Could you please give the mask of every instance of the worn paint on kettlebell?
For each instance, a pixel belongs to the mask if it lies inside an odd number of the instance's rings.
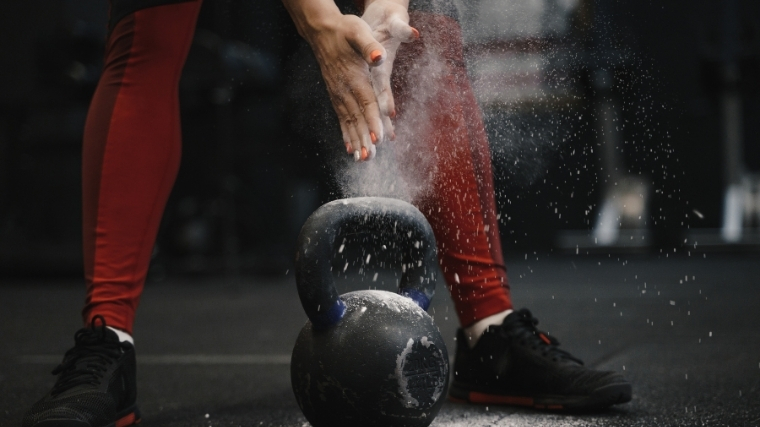
[[[395,375],[398,382],[401,402],[405,407],[425,409],[432,407],[438,400],[443,392],[448,374],[448,366],[440,349],[427,337],[424,336],[416,340],[410,337],[405,348],[397,357]]]

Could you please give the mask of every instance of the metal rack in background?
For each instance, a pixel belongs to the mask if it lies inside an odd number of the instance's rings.
[[[645,6],[632,1],[612,2],[601,0],[558,1],[484,0],[466,8],[464,26],[479,27],[467,40],[473,85],[490,131],[495,169],[518,169],[542,154],[520,146],[526,132],[510,131],[508,124],[524,122],[544,116],[564,119],[582,115],[590,126],[568,136],[556,125],[540,136],[546,146],[558,147],[531,182],[514,184],[523,177],[511,176],[501,182],[501,201],[508,246],[527,246],[531,239],[564,251],[621,251],[646,252],[656,248],[695,245],[729,250],[760,249],[760,132],[754,124],[760,102],[756,81],[760,81],[760,15],[756,4],[746,0],[708,1],[688,7],[686,2]],[[638,107],[652,111],[659,126],[658,132],[642,132],[648,123],[624,127],[620,124]],[[648,93],[637,93],[632,82],[639,73],[649,74]],[[577,167],[586,175],[591,168],[593,177],[572,187],[569,182]],[[677,25],[650,35],[647,27],[664,23]],[[667,7],[669,11],[648,22],[635,21]],[[670,39],[675,33],[695,34],[690,38]],[[577,161],[577,151],[594,152]],[[644,147],[639,142],[641,133],[649,134]],[[529,229],[533,236],[512,239]],[[507,221],[522,216],[520,224]],[[657,37],[670,37],[658,45]],[[685,82],[672,81],[681,74]]]
[[[648,177],[626,172],[623,150],[625,136],[619,124],[623,116],[617,75],[633,68],[628,50],[614,45],[610,27],[613,13],[610,2],[593,0],[570,2],[547,0],[539,2],[491,0],[480,2],[464,21],[467,26],[484,28],[469,37],[469,59],[474,88],[489,127],[496,170],[509,159],[502,168],[518,168],[541,154],[520,146],[528,134],[542,133],[534,145],[551,146],[557,158],[564,149],[570,156],[582,151],[585,157],[574,164],[589,177],[566,192],[574,194],[528,195],[540,203],[521,203],[540,216],[539,205],[544,204],[557,214],[552,220],[556,228],[544,240],[563,249],[616,248],[644,250],[652,244],[651,231],[647,223],[650,207],[651,184]],[[550,161],[538,161],[547,165],[525,184],[531,187],[544,176],[556,179],[559,174],[551,174],[550,169],[558,167]],[[544,122],[536,129],[528,128],[527,132],[509,132],[510,123],[530,122],[534,117]],[[577,131],[562,129],[558,122],[570,123]],[[572,176],[575,168],[568,165],[564,173]],[[550,223],[540,224],[546,234]],[[503,197],[511,205],[515,198]],[[581,122],[591,122],[586,129]]]
[[[718,105],[720,113],[723,178],[722,216],[720,229],[691,230],[687,235],[687,243],[696,247],[722,249],[760,248],[760,168],[757,160],[747,156],[754,154],[752,148],[760,145],[760,135],[746,135],[747,121],[757,121],[758,117],[751,117],[746,107],[744,94],[760,77],[760,16],[743,13],[740,0],[723,0],[711,4],[715,18],[712,25],[706,29],[702,49],[702,60],[706,73],[705,83],[713,93],[713,98]]]

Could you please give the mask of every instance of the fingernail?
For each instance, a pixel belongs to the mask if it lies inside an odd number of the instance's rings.
[[[391,118],[395,118],[397,113],[396,114],[396,110],[395,109],[390,112],[390,116]]]
[[[366,160],[368,157],[368,153],[366,147],[362,147],[361,150],[361,160]]]
[[[415,39],[419,39],[420,38],[420,34],[418,30],[412,27],[412,31]]]
[[[391,140],[394,141],[395,141],[396,137],[395,132],[391,132]]]
[[[377,143],[377,138],[374,132],[370,132],[370,135],[372,143],[375,144]]]
[[[382,55],[382,52],[379,50],[373,50],[370,55],[370,56],[372,62],[377,62],[381,59]]]
[[[354,157],[355,161],[359,161],[361,157],[361,155],[359,151],[354,151]]]
[[[353,152],[353,148],[350,143],[345,143],[346,148],[347,152],[347,153],[351,154]]]

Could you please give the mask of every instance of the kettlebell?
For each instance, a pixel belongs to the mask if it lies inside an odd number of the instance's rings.
[[[444,341],[432,318],[426,312],[434,293],[436,278],[436,247],[432,229],[420,211],[410,204],[399,200],[376,197],[364,197],[338,200],[323,205],[308,218],[299,235],[295,271],[299,297],[309,320],[298,336],[291,358],[291,383],[299,407],[313,427],[426,427],[433,421],[443,403],[449,380],[449,361]],[[331,261],[340,237],[369,231],[376,247],[391,251],[401,259],[398,293],[379,290],[361,290],[338,295],[333,278]]]

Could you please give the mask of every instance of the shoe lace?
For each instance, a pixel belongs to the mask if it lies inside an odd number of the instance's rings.
[[[511,327],[507,328],[502,327],[497,329],[504,335],[511,335],[519,340],[522,344],[531,346],[534,350],[540,349],[543,355],[550,357],[555,360],[564,359],[583,365],[583,361],[577,358],[566,351],[558,348],[560,344],[558,340],[547,333],[540,330],[536,327],[539,322],[528,309],[522,309],[516,312],[514,316],[508,316],[503,325],[506,326],[508,321]]]
[[[90,327],[81,329],[75,333],[75,346],[66,352],[62,363],[57,366],[52,372],[53,375],[60,375],[51,392],[53,396],[57,395],[80,385],[98,385],[112,362],[121,356],[124,345],[116,340],[106,340],[106,322],[102,316],[95,316],[92,321]],[[95,324],[99,321],[100,325]]]

